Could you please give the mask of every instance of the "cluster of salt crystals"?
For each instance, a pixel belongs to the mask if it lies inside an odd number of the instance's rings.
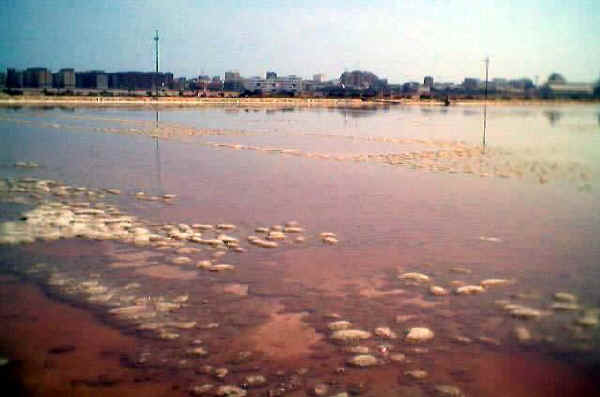
[[[562,165],[556,162],[547,162],[539,160],[527,160],[511,157],[511,153],[505,151],[488,149],[484,155],[479,146],[471,145],[461,142],[449,142],[440,144],[438,150],[431,150],[395,153],[384,153],[349,155],[342,155],[312,152],[305,152],[295,149],[272,147],[262,147],[239,144],[209,142],[205,145],[217,148],[225,148],[237,150],[249,150],[261,152],[295,156],[324,160],[363,162],[373,162],[424,170],[433,172],[460,173],[485,177],[494,176],[504,178],[528,178],[542,184],[546,183],[553,179],[565,179],[582,183],[580,190],[591,190],[590,180],[592,179],[592,171],[582,163],[571,163]],[[426,143],[415,140],[409,143]],[[438,146],[431,141],[429,146]]]

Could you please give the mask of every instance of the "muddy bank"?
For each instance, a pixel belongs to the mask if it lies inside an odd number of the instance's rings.
[[[128,368],[122,364],[123,358],[134,353],[137,345],[136,339],[122,334],[117,330],[102,323],[90,312],[51,299],[38,287],[12,276],[2,275],[0,279],[0,315],[3,325],[0,329],[0,351],[10,361],[0,369],[0,380],[9,388],[7,396],[135,396],[142,394],[149,396],[169,396],[186,395],[176,385],[152,372]]]

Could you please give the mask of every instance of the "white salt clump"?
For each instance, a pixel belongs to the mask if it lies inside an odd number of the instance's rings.
[[[214,390],[214,385],[210,384],[205,384],[203,385],[196,385],[190,388],[190,394],[194,396],[202,396],[208,394],[213,388]]]
[[[508,284],[511,281],[504,279],[486,279],[482,281],[481,281],[480,285],[483,287],[496,286]]]
[[[337,237],[335,233],[329,232],[323,232],[322,234],[321,232],[319,236],[323,239],[330,237],[336,238]]]
[[[326,237],[322,239],[323,242],[327,244],[334,245],[338,243],[340,241],[337,238],[333,237]]]
[[[348,364],[353,366],[362,367],[374,366],[378,363],[377,359],[373,356],[368,354],[361,354],[353,357],[348,360]]]
[[[379,336],[380,337],[391,339],[396,339],[397,336],[395,332],[394,332],[388,327],[379,327],[374,330],[375,335]]]
[[[341,320],[339,321],[332,322],[328,324],[328,328],[333,331],[348,329],[351,327],[351,323],[349,321]]]
[[[191,263],[193,261],[188,257],[184,256],[180,256],[172,259],[171,261],[173,264],[182,265],[186,265]]]
[[[466,285],[464,286],[459,287],[456,289],[456,293],[460,295],[469,295],[478,294],[484,292],[485,290],[482,286],[476,285]]]
[[[354,329],[344,329],[336,331],[331,335],[331,339],[337,340],[343,342],[349,342],[367,339],[371,337],[371,333],[362,330]]]
[[[181,308],[181,304],[172,302],[160,301],[154,302],[154,304],[157,311],[162,312],[167,312],[176,310]]]
[[[494,237],[481,236],[478,238],[482,241],[493,242],[498,243],[503,241],[500,238]]]
[[[435,296],[444,296],[449,294],[448,290],[440,286],[431,286],[429,291],[430,291],[431,294]]]
[[[370,351],[369,347],[365,346],[350,346],[344,349],[347,352],[357,354],[368,354]]]
[[[426,275],[421,273],[413,272],[408,272],[410,273],[405,273],[397,277],[402,280],[406,280],[418,282],[429,282],[430,280],[429,276]]]
[[[24,161],[19,161],[14,164],[15,167],[22,168],[35,168],[39,167],[39,164],[33,161],[26,162]]]
[[[184,303],[188,301],[189,299],[189,295],[181,295],[174,298],[173,297],[173,302],[178,303]]]
[[[410,370],[412,371],[407,371],[404,373],[405,375],[417,380],[423,379],[427,377],[428,375],[427,371],[421,370]]]
[[[287,237],[286,236],[283,232],[277,231],[271,231],[267,234],[266,239],[271,240],[283,240]]]
[[[540,310],[517,304],[512,304],[508,303],[502,305],[504,310],[508,311],[513,317],[523,319],[536,319],[540,318],[543,314]]]
[[[104,190],[109,193],[114,195],[118,195],[122,193],[121,192],[119,189],[109,188]]]
[[[569,302],[573,303],[577,301],[577,297],[574,295],[570,293],[562,292],[556,292],[553,297],[556,301],[565,302]]]
[[[514,330],[515,337],[516,337],[518,341],[522,343],[529,342],[532,338],[530,331],[525,327],[523,326],[516,326]]]
[[[423,342],[428,341],[434,338],[434,332],[427,328],[423,327],[414,327],[416,328],[411,328],[405,338],[406,341],[413,342]]]
[[[205,224],[192,224],[192,228],[202,230],[211,230],[214,228],[213,225]]]
[[[236,228],[236,226],[232,224],[219,224],[215,227],[217,227],[217,229],[226,230],[232,230]]]
[[[238,239],[234,237],[223,234],[221,234],[216,238],[226,244],[237,243],[238,241]]]
[[[208,355],[208,352],[202,347],[198,347],[188,350],[188,354],[195,356],[204,356]]]
[[[191,329],[196,327],[197,323],[198,322],[192,321],[188,322],[170,322],[166,324],[166,326],[179,329]]]
[[[576,311],[580,309],[580,307],[577,303],[569,302],[556,302],[551,305],[552,310],[563,311]]]
[[[436,395],[440,397],[465,397],[465,395],[462,391],[462,390],[455,386],[449,385],[439,385],[435,387]]]
[[[269,232],[269,228],[263,227],[257,227],[255,230],[255,232],[259,233],[263,233],[265,234]]]
[[[214,376],[217,378],[222,379],[226,377],[228,375],[229,371],[227,368],[216,368],[214,372]]]
[[[244,378],[244,382],[247,387],[258,387],[262,386],[267,383],[266,378],[262,375],[249,375]]]
[[[300,227],[285,227],[283,230],[283,232],[288,233],[300,233],[304,232],[304,229]]]
[[[215,392],[215,395],[219,397],[245,397],[247,393],[245,390],[233,385],[225,385],[217,388]]]
[[[586,310],[583,315],[583,316],[579,318],[576,320],[576,324],[587,327],[595,327],[599,324],[599,320],[600,310],[596,309],[592,309],[590,310]]]
[[[278,243],[274,241],[269,241],[258,238],[249,239],[249,242],[254,245],[264,248],[274,248],[278,247]]]
[[[235,266],[227,264],[219,264],[215,265],[213,265],[207,269],[214,272],[217,272],[229,270],[234,270],[235,268]]]
[[[176,333],[172,332],[164,331],[164,330],[160,332],[159,332],[158,336],[160,339],[167,340],[171,340],[178,339],[180,335]]]
[[[196,265],[197,268],[205,269],[209,269],[212,265],[211,261],[209,260],[205,260],[198,262]]]

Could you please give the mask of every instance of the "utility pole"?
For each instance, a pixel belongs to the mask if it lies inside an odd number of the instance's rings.
[[[158,96],[158,85],[156,81],[158,77],[159,69],[159,33],[157,29],[154,37],[155,45],[155,73],[154,82],[156,93],[157,98]]]
[[[484,154],[485,152],[486,140],[486,133],[487,111],[487,107],[488,85],[488,77],[489,61],[489,57],[486,57],[485,62],[486,69],[485,74],[486,78],[485,79],[484,102],[484,124],[483,133],[482,150]]]

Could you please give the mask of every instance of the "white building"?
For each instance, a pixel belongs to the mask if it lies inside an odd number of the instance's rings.
[[[246,90],[253,91],[259,90],[264,93],[285,92],[298,92],[303,90],[303,83],[302,78],[293,75],[273,78],[267,79],[256,76],[244,80],[243,85]]]

